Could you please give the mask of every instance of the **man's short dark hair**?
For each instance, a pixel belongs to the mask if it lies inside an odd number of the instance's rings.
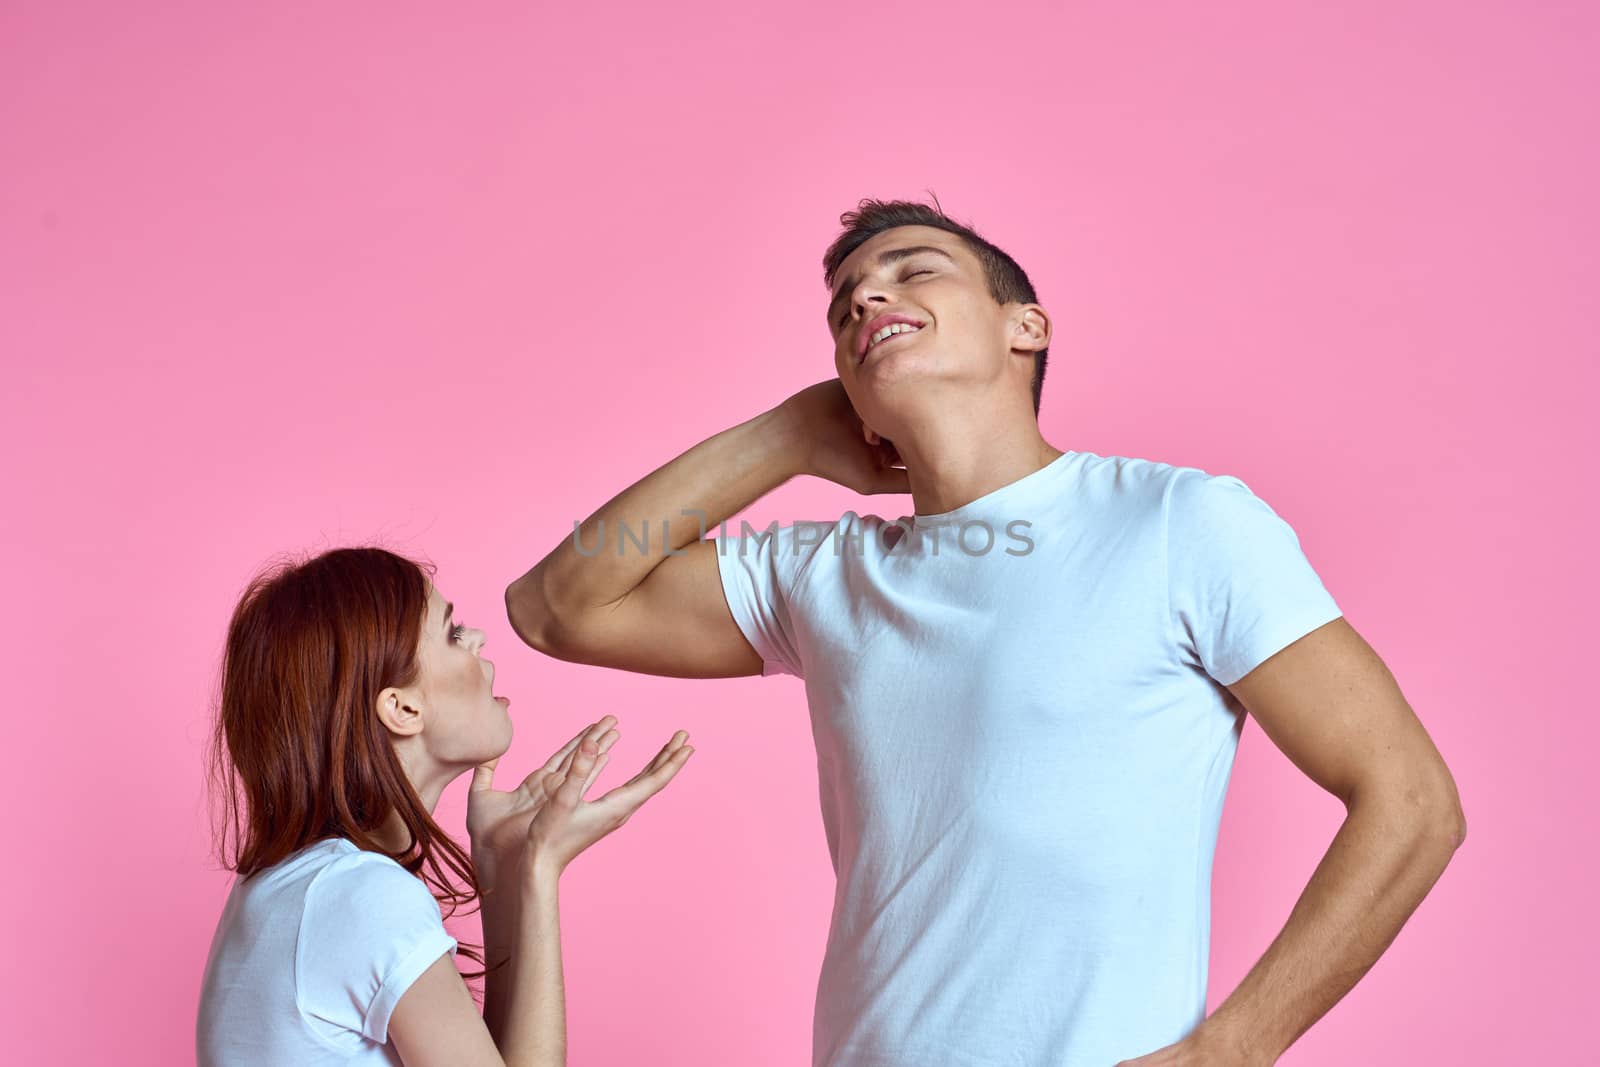
[[[845,229],[828,248],[823,259],[825,286],[831,291],[839,267],[853,251],[875,236],[890,229],[907,226],[933,227],[959,236],[983,266],[990,294],[999,303],[1038,303],[1037,295],[1024,270],[1006,253],[983,238],[970,226],[956,221],[944,213],[935,195],[932,206],[910,201],[862,199],[855,210],[844,212],[839,221]],[[1048,352],[1047,347],[1036,353],[1032,389],[1033,406],[1038,415]]]

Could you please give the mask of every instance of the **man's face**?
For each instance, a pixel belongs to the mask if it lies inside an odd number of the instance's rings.
[[[900,430],[896,413],[914,413],[928,398],[929,386],[990,384],[1005,375],[1020,375],[1022,389],[1031,381],[1032,359],[1029,340],[1016,327],[1028,305],[999,303],[991,296],[981,263],[959,236],[933,227],[906,226],[879,233],[851,253],[837,271],[829,309],[829,327],[835,342],[835,367],[848,396],[868,429],[889,437]]]

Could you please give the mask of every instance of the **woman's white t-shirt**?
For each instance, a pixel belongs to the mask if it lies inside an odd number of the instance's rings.
[[[406,989],[445,952],[455,954],[457,943],[444,928],[438,903],[422,881],[387,856],[362,850],[345,838],[320,840],[248,879],[235,879],[212,942],[203,980],[197,1023],[197,1058],[200,1065],[245,1064],[402,1063],[387,1036],[390,1016]]]

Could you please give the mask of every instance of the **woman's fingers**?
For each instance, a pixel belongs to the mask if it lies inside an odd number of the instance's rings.
[[[631,810],[635,810],[666,786],[678,773],[695,751],[692,746],[685,744],[676,748],[668,755],[645,777],[634,783],[631,794],[627,798]]]
[[[571,755],[570,765],[564,774],[552,773],[543,778],[553,790],[553,796],[529,824],[529,845],[534,855],[545,855],[562,870],[571,859],[625,823],[644,802],[667,785],[694,752],[686,743],[689,734],[680,730],[633,780],[594,801],[585,803],[582,796],[608,758],[594,739],[585,736]]]
[[[570,768],[555,795],[553,803],[568,810],[576,808],[581,799],[595,764],[599,757],[598,745],[593,741],[585,737],[574,752]]]
[[[679,731],[646,767],[630,781],[612,790],[592,803],[596,805],[605,805],[617,809],[621,815],[626,816],[639,808],[648,799],[667,785],[693,754],[694,749],[686,743],[688,735],[686,731]]]
[[[596,760],[593,769],[590,773],[587,780],[584,784],[583,791],[587,792],[602,771],[609,759],[609,753],[602,751]]]
[[[686,743],[689,735],[687,731],[680,730],[676,732],[656,755],[626,784],[631,784],[640,780],[654,772],[680,748]]]
[[[588,739],[596,743],[602,756],[608,752],[620,737],[620,732],[613,728],[598,736],[593,729],[589,732]],[[572,758],[570,754],[563,765],[563,772],[570,764]]]
[[[542,769],[547,772],[553,773],[557,771],[565,764],[584,738],[592,735],[596,739],[617,722],[615,716],[608,714],[598,721],[584,728],[561,749],[550,757]]]
[[[480,792],[492,789],[494,772],[500,757],[495,758],[477,766],[474,770],[473,777],[470,783],[469,792]]]
[[[617,721],[614,716],[608,715],[597,722],[587,726],[540,767],[531,772],[521,783],[522,787],[534,795],[553,793],[570,768],[572,757],[580,742],[586,738],[596,741],[603,756],[614,744],[621,735],[609,726]]]

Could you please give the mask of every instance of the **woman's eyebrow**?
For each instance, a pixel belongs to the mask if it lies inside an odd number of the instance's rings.
[[[450,626],[453,613],[453,602],[448,602],[444,617],[444,629],[448,630]]]

